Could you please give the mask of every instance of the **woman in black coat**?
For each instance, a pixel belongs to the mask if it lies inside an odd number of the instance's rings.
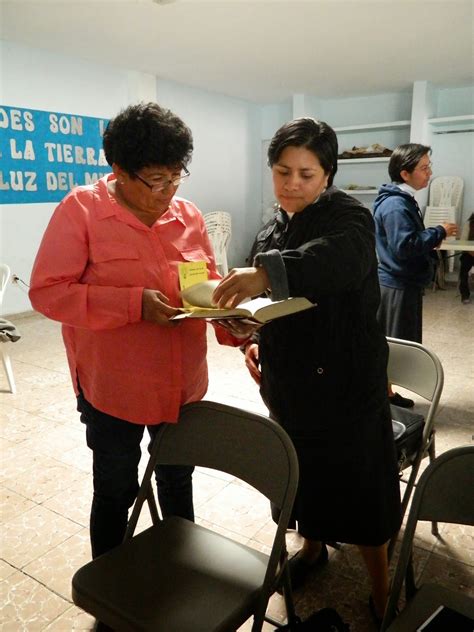
[[[275,194],[280,206],[274,217],[257,236],[253,250],[253,266],[233,269],[215,290],[214,299],[220,306],[234,306],[246,297],[268,292],[274,300],[303,295],[317,305],[313,309],[273,321],[263,326],[245,347],[246,363],[273,418],[286,429],[293,441],[299,457],[300,481],[295,510],[298,530],[304,539],[303,548],[289,561],[293,586],[301,584],[310,569],[328,560],[325,542],[337,540],[358,545],[372,580],[372,606],[379,617],[383,614],[388,592],[387,542],[400,527],[400,498],[396,457],[386,385],[388,346],[375,318],[380,296],[378,281],[373,220],[368,210],[353,198],[331,185],[337,169],[337,139],[332,127],[310,118],[300,118],[286,124],[277,131],[269,147],[268,157],[273,176]]]

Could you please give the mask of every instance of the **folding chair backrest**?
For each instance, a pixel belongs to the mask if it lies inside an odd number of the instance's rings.
[[[411,471],[402,500],[402,516],[404,515],[413,489],[422,459],[428,454],[431,462],[435,457],[434,435],[433,428],[436,414],[444,383],[444,373],[441,363],[435,354],[419,343],[392,338],[387,338],[389,346],[389,356],[387,372],[389,382],[407,389],[423,398],[429,402],[428,410],[424,416],[399,409],[395,405],[391,407],[392,417],[405,425],[406,431],[397,442],[397,449],[399,457],[399,468],[401,472],[410,467]],[[393,537],[389,545],[389,557],[391,557],[397,537]],[[434,521],[432,527],[433,533],[437,533],[437,527]],[[420,418],[422,424],[415,418]]]
[[[404,534],[398,562],[394,575],[382,630],[385,630],[395,617],[397,605],[404,580],[411,585],[413,581],[413,571],[411,562],[414,536],[418,520],[437,521],[470,525],[474,525],[474,506],[472,493],[474,480],[474,445],[468,445],[455,448],[443,453],[430,464],[420,477],[413,498]],[[413,596],[417,586],[412,585],[406,589]]]
[[[295,450],[286,433],[274,422],[263,416],[214,402],[202,401],[183,406],[178,424],[169,424],[157,437],[155,446],[157,463],[164,464],[197,465],[226,472],[250,484],[281,508],[288,495],[296,488],[295,473],[298,469]]]
[[[140,490],[128,523],[126,539],[132,537],[143,505],[150,492],[144,482],[150,481],[155,464],[193,465],[215,469],[232,475],[246,482],[264,495],[280,509],[279,519],[270,554],[260,599],[264,612],[265,596],[277,573],[277,566],[282,560],[282,553],[285,549],[285,533],[289,522],[298,485],[299,469],[295,448],[285,431],[271,419],[242,409],[204,400],[183,406],[177,424],[167,424],[156,436]]]
[[[407,389],[432,402],[440,397],[444,381],[444,374],[442,366],[437,356],[421,344],[392,338],[387,338],[389,346],[388,377],[390,382]]]
[[[434,461],[429,469],[429,473],[424,473],[420,478],[418,485],[419,492],[415,494],[413,502],[413,511],[418,520],[430,521],[434,520],[444,522],[470,525],[474,525],[474,446],[463,446],[445,452]]]
[[[153,440],[152,450],[122,545],[97,558],[78,571],[73,578],[73,601],[117,630],[205,630],[234,630],[250,616],[254,615],[254,629],[261,629],[269,598],[280,576],[278,568],[285,570],[286,558],[285,535],[298,484],[298,462],[294,446],[285,431],[269,418],[237,408],[203,400],[183,406],[177,424],[164,424]],[[152,493],[151,478],[156,464],[193,465],[216,469],[233,475],[253,486],[281,509],[269,556],[242,545],[203,527],[174,516],[153,520],[154,525],[132,538],[141,507]],[[185,565],[187,576],[179,586],[188,585],[187,604],[183,607],[183,594],[176,600],[173,572],[182,572]],[[159,545],[172,549],[169,558],[163,552],[156,554]],[[165,576],[168,583],[168,592],[158,586]],[[286,600],[289,615],[293,613],[291,597]],[[130,586],[127,580],[128,573],[135,577]],[[194,557],[191,552],[196,542],[199,546]],[[214,593],[218,602],[213,608],[212,597]],[[211,558],[210,563],[205,550],[208,545]],[[199,609],[193,603],[200,598]]]

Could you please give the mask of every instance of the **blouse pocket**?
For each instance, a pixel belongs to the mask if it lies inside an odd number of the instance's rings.
[[[90,244],[90,261],[88,272],[95,282],[100,285],[112,285],[118,287],[144,286],[144,273],[143,266],[138,249],[133,245],[120,242],[111,242],[98,242]]]
[[[189,249],[184,249],[180,250],[181,257],[187,262],[205,261],[206,263],[210,263],[210,258],[208,254],[201,248],[191,248]]]

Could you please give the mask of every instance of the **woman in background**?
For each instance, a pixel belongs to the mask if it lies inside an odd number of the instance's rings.
[[[415,197],[416,192],[428,187],[432,173],[431,147],[416,143],[410,143],[397,146],[390,157],[388,169],[392,184],[383,184],[374,203],[374,216],[376,232],[376,248],[379,260],[378,267],[381,296],[378,318],[385,336],[422,343],[422,317],[424,288],[433,280],[435,248],[447,237],[457,235],[457,224],[447,223],[434,227],[425,228],[421,212]],[[395,392],[389,382],[388,389],[391,404],[405,408],[414,407],[414,401]]]
[[[388,594],[387,541],[398,531],[400,524],[400,499],[396,456],[387,391],[388,345],[375,317],[380,299],[375,251],[374,223],[369,211],[355,200],[331,185],[337,170],[337,139],[332,127],[310,118],[300,118],[286,124],[277,131],[270,144],[268,155],[279,210],[258,235],[253,250],[256,255],[252,267],[232,269],[216,289],[214,298],[218,304],[234,306],[245,297],[269,292],[274,300],[303,295],[315,304],[314,309],[276,320],[262,327],[245,346],[246,365],[258,384],[271,415],[290,435],[298,453],[300,468],[300,482],[295,507],[298,530],[304,539],[302,548],[289,562],[293,588],[301,586],[310,570],[326,562],[328,557],[325,541],[341,541],[358,545],[372,580],[371,608],[376,617],[382,617]]]

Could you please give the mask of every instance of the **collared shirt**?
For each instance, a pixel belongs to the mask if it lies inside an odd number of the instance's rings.
[[[87,401],[100,411],[137,424],[153,424],[176,421],[181,404],[202,399],[207,389],[208,381],[206,358],[206,322],[198,319],[185,319],[175,327],[167,328],[141,319],[143,288],[157,289],[168,297],[170,306],[181,306],[177,269],[180,262],[206,260],[210,278],[219,278],[202,215],[191,202],[175,197],[166,212],[150,227],[142,223],[109,193],[106,183],[115,176],[109,175],[92,185],[75,188],[57,207],[45,232],[32,272],[30,298],[34,308],[48,317],[63,323],[63,336],[76,395],[80,386]]]
[[[417,190],[412,187],[405,182],[397,185],[399,189],[407,193],[412,196],[419,215],[423,222],[423,215],[420,208],[415,196],[417,192]]]
[[[397,184],[397,185],[399,189],[408,193],[413,197],[415,197],[416,191],[417,193],[416,189],[415,189],[406,183],[404,182],[405,183]]]

